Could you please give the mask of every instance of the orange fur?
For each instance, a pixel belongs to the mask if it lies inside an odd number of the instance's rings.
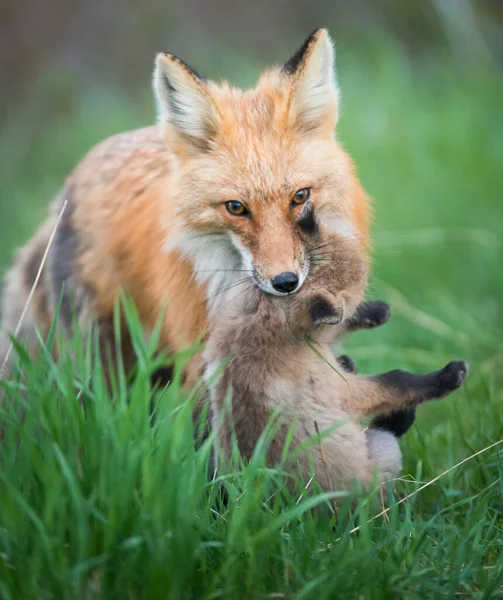
[[[253,283],[270,293],[272,278],[286,271],[298,274],[301,286],[309,268],[308,251],[295,223],[303,207],[290,205],[293,195],[301,188],[311,187],[311,199],[326,235],[343,230],[355,236],[364,251],[369,246],[369,200],[358,180],[350,159],[333,136],[338,112],[338,96],[333,73],[331,40],[323,29],[312,34],[302,51],[284,67],[265,72],[256,88],[244,91],[200,79],[180,60],[169,54],[158,55],[154,83],[159,107],[160,129],[151,127],[114,136],[92,149],[67,180],[61,195],[69,201],[65,237],[52,249],[54,266],[47,275],[49,287],[64,279],[66,293],[71,294],[73,284],[81,306],[102,323],[110,322],[116,294],[124,288],[135,302],[146,331],[152,329],[162,308],[166,306],[160,342],[163,348],[176,351],[188,347],[207,329],[212,312],[225,309],[221,302],[223,289],[235,284],[236,294],[252,283],[241,269],[253,269]],[[235,200],[244,204],[253,216],[249,219],[236,217],[226,211],[225,202]],[[21,303],[25,297],[14,284],[6,290],[5,305]],[[197,356],[189,367],[188,381],[192,384],[201,373],[201,360]],[[46,326],[47,314],[39,315],[35,306],[34,322]],[[4,329],[11,330],[10,311],[4,311]],[[22,260],[13,269],[24,270]],[[71,256],[61,248],[72,247]],[[57,297],[58,288],[47,294]]]

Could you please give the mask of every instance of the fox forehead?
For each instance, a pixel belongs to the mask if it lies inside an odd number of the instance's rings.
[[[347,179],[343,161],[339,160],[340,149],[334,138],[305,137],[289,124],[285,115],[287,99],[280,89],[275,95],[259,86],[249,90],[240,90],[224,84],[211,84],[211,91],[217,102],[221,119],[221,124],[218,135],[210,152],[199,156],[188,166],[196,178],[205,185],[208,193],[214,190],[227,195],[229,199],[268,199],[283,194],[290,194],[301,187],[325,184],[335,184],[343,188]]]
[[[221,133],[223,137],[232,136],[237,132],[241,131],[245,132],[250,131],[260,134],[266,135],[273,129],[277,130],[283,127],[287,122],[288,97],[285,90],[279,87],[275,91],[260,84],[250,89],[241,89],[233,87],[226,83],[221,84],[209,83],[209,90],[215,101],[221,121]]]
[[[210,153],[199,158],[192,166],[193,177],[190,177],[190,187],[194,190],[195,186],[199,187],[198,196],[217,201],[234,199],[247,202],[264,202],[275,201],[284,196],[289,196],[304,187],[311,187],[317,190],[345,194],[349,185],[349,179],[345,162],[340,157],[340,151],[335,141],[299,139],[298,134],[283,135],[279,132],[270,131],[265,135],[261,136],[251,129],[246,131],[239,129],[232,138],[227,139]]]

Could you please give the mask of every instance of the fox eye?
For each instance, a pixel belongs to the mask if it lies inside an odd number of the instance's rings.
[[[309,198],[311,189],[309,188],[302,188],[295,193],[292,199],[292,205],[300,205],[305,203]]]
[[[235,216],[249,217],[250,213],[244,205],[238,201],[229,201],[225,203],[226,210],[232,215]]]

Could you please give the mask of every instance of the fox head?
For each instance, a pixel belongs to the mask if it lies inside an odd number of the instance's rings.
[[[267,294],[280,296],[298,292],[308,276],[313,256],[321,247],[320,239],[326,241],[325,255],[348,262],[349,258],[344,246],[344,238],[351,241],[353,258],[365,261],[368,230],[368,199],[358,182],[350,160],[335,139],[334,132],[338,117],[339,95],[334,70],[334,53],[332,43],[326,31],[321,29],[313,32],[298,51],[282,66],[265,72],[254,89],[242,90],[205,80],[174,55],[161,53],[157,56],[154,81],[160,124],[176,163],[171,200],[166,208],[170,223],[166,246],[168,250],[176,250],[192,261],[196,279],[208,286],[208,298],[234,284],[252,282]],[[338,240],[337,248],[329,243],[334,234]]]

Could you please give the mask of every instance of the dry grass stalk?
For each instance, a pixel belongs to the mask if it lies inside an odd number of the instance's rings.
[[[67,201],[66,198],[59,212],[53,229],[47,244],[38,270],[34,281],[13,335],[14,339],[18,337],[20,331],[28,309],[38,284],[51,247],[62,217],[67,205]],[[11,342],[0,368],[0,380],[4,378],[4,373],[13,349],[13,343]]]

